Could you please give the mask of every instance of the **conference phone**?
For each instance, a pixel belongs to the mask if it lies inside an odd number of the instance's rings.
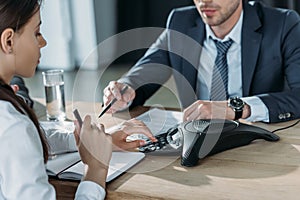
[[[157,135],[156,137],[158,141],[154,142],[147,140],[145,146],[139,148],[139,151],[147,153],[148,152],[161,151],[168,146],[174,149],[181,149],[181,165],[190,167],[197,165],[199,160],[207,156],[211,155],[230,149],[250,144],[253,140],[262,139],[273,142],[280,140],[279,136],[269,131],[259,127],[238,122],[238,121],[219,119],[213,119],[209,120],[199,120],[187,121],[175,126],[164,133]]]

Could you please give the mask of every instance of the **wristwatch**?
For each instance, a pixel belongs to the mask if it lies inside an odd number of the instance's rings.
[[[235,113],[235,117],[234,120],[237,120],[241,118],[243,113],[243,108],[244,110],[245,103],[241,98],[237,97],[233,97],[229,98],[228,106],[232,108],[232,109]]]

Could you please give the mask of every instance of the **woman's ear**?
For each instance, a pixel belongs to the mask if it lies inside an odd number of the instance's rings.
[[[13,38],[15,33],[13,29],[9,28],[8,28],[4,30],[1,35],[1,49],[2,49],[4,53],[9,54],[11,54],[13,51]]]

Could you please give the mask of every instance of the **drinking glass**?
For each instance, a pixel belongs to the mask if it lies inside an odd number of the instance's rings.
[[[66,118],[65,109],[65,105],[64,84],[64,79],[63,75],[64,71],[59,69],[53,69],[55,70],[50,70],[43,72],[42,73],[43,77],[43,81],[45,89],[46,107],[47,119],[51,121],[64,121]]]

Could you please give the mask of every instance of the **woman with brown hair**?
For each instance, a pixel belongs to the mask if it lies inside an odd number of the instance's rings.
[[[40,18],[40,10],[41,0],[0,0],[0,112],[0,153],[0,199],[56,199],[55,190],[48,182],[48,177],[45,170],[45,164],[48,159],[48,146],[44,135],[39,126],[37,118],[33,112],[22,99],[18,97],[12,89],[9,84],[13,76],[29,77],[33,76],[40,57],[40,49],[46,46],[46,42],[40,32],[41,19]],[[138,141],[127,143],[125,139],[124,135],[129,135],[135,132],[143,133],[153,140],[156,141],[147,127],[142,123],[136,120],[132,120],[128,123],[124,124],[123,129],[117,131],[111,135],[106,134],[102,125],[92,125],[90,116],[86,116],[81,129],[76,122],[75,139],[82,160],[86,165],[84,177],[77,190],[76,199],[97,199],[105,197],[105,182],[112,149],[112,143],[117,146],[124,149],[140,146],[144,144],[143,141]]]

